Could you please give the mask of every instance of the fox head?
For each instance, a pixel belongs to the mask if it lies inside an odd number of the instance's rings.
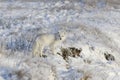
[[[59,33],[60,40],[65,40],[67,36],[67,32],[63,31],[57,33]]]

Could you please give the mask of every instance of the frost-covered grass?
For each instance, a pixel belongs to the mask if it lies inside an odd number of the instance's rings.
[[[6,0],[0,0],[0,80],[120,80],[120,61],[119,57],[120,47],[120,22],[120,11],[119,0],[81,0],[75,0],[71,2],[69,1],[48,1],[44,0],[40,1],[36,0],[22,0],[18,1],[10,0],[12,1]],[[62,56],[57,54],[55,55],[52,54],[48,46],[45,47],[44,52],[47,57],[34,57],[32,54],[33,46],[35,42],[37,35],[44,33],[55,33],[61,30],[67,31],[67,39],[59,45],[55,47],[56,51],[60,53],[60,47],[66,48],[71,47],[79,48],[77,49],[82,48],[82,51],[79,56],[75,57],[68,56],[69,60],[65,61]],[[105,55],[106,52],[111,55],[115,58],[114,60],[106,59]]]

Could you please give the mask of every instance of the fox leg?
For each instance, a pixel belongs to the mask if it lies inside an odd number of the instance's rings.
[[[33,52],[34,56],[41,56],[42,55],[41,52],[42,49],[40,48],[42,47],[40,42],[38,41],[37,41],[33,49]]]
[[[41,44],[40,52],[39,56],[42,57],[43,55],[44,46],[42,45]]]
[[[39,46],[37,45],[35,45],[33,52],[34,56],[38,56],[39,52]]]
[[[55,54],[54,51],[54,44],[53,43],[50,45],[50,49],[53,54]]]

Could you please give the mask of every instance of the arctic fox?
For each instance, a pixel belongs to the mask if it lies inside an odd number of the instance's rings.
[[[34,56],[38,56],[42,57],[43,55],[43,51],[45,47],[45,46],[49,46],[53,54],[56,54],[54,52],[54,48],[55,44],[59,44],[65,40],[66,38],[66,32],[58,32],[54,34],[46,34],[48,33],[44,34],[40,34],[37,38],[35,42],[35,44],[33,48],[33,54]]]

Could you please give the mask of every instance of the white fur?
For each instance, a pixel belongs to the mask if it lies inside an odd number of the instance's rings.
[[[59,44],[65,40],[66,39],[66,35],[65,32],[60,32],[62,33],[52,34],[42,34],[39,36],[38,37],[36,40],[35,44],[33,48],[33,54],[36,56],[42,56],[43,55],[43,51],[45,47],[45,46],[49,46],[53,54],[56,54],[54,52],[54,48],[55,44]]]

